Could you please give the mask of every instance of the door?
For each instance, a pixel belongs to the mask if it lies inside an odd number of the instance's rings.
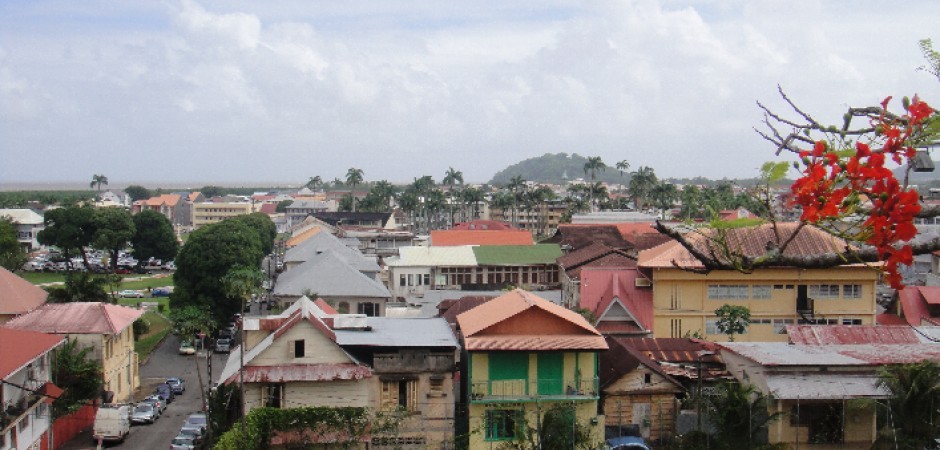
[[[564,358],[564,354],[559,352],[554,352],[550,353],[538,353],[537,369],[538,389],[538,395],[560,395],[564,393],[564,378],[563,374]]]

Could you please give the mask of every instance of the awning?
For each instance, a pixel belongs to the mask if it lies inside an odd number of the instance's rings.
[[[878,375],[872,374],[816,373],[811,374],[769,374],[767,378],[767,385],[772,396],[777,399],[788,400],[828,400],[862,398],[882,399],[890,397],[889,393],[878,385]]]

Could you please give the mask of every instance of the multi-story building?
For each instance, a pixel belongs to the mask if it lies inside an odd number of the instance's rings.
[[[131,209],[133,214],[148,210],[156,211],[164,215],[175,226],[187,226],[191,225],[191,213],[187,204],[179,194],[164,194],[144,200],[140,200],[133,202]]]
[[[698,334],[710,340],[727,340],[727,336],[718,331],[715,310],[726,304],[745,306],[750,310],[750,325],[746,333],[734,339],[741,341],[786,341],[785,326],[798,323],[859,325],[876,323],[876,289],[880,274],[877,269],[864,264],[848,264],[824,269],[806,269],[798,267],[773,267],[756,269],[748,273],[734,270],[713,270],[703,273],[704,265],[677,241],[671,241],[640,253],[638,263],[642,274],[651,282],[653,293],[654,337],[684,337],[688,334]],[[784,241],[801,227],[796,223],[776,223],[776,231],[771,224],[727,230],[726,241],[733,251],[755,258],[765,254],[767,242],[776,242],[776,232]],[[804,226],[784,250],[784,256],[807,257],[840,251],[848,246],[846,242],[812,226]],[[704,234],[690,233],[689,237],[694,245],[700,245],[705,253],[709,252]]]
[[[534,208],[524,209],[518,207],[514,210],[510,208],[490,208],[488,217],[490,220],[507,222],[518,228],[530,231],[536,238],[542,238],[553,235],[563,216],[567,213],[569,208],[566,202],[562,200],[540,202]]]
[[[39,231],[44,230],[44,217],[29,209],[0,209],[0,219],[10,220],[16,228],[18,242],[28,252],[40,247],[37,239]]]
[[[0,328],[0,399],[0,450],[48,448],[52,425],[50,401],[63,391],[51,383],[51,364],[54,349],[63,344],[64,337],[37,332]]]
[[[223,221],[230,218],[250,214],[254,212],[252,203],[248,202],[202,202],[192,204],[192,223],[193,227],[198,229],[202,226]]]
[[[608,348],[603,336],[580,315],[528,292],[517,289],[458,315],[457,320],[464,350],[466,393],[462,400],[469,405],[463,427],[470,432],[469,448],[479,449],[525,441],[524,431],[530,428],[538,431],[546,413],[557,408],[573,408],[575,421],[571,426],[580,428],[588,433],[592,442],[598,444],[603,440],[604,418],[598,414],[599,387],[598,372],[598,352]]]

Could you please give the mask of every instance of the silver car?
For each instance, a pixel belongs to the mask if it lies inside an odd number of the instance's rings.
[[[131,421],[133,424],[154,423],[159,416],[157,409],[151,403],[139,403],[134,409],[131,416]]]
[[[171,441],[170,446],[170,450],[192,450],[196,448],[198,444],[191,435],[184,435],[182,434],[177,436]]]

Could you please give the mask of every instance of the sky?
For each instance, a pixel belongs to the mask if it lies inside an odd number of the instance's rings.
[[[94,174],[104,174],[112,184],[208,183],[301,185],[311,177],[344,178],[348,168],[362,168],[365,179],[407,182],[426,174],[440,180],[449,166],[462,172],[467,182],[485,182],[508,165],[549,152],[599,156],[610,166],[625,159],[632,167],[651,166],[660,177],[746,178],[756,176],[761,163],[776,159],[773,146],[754,133],[763,118],[757,100],[784,114],[788,112],[777,91],[778,84],[803,109],[825,123],[839,123],[847,107],[875,105],[888,96],[920,95],[929,103],[938,97],[938,79],[916,69],[924,64],[917,40],[931,38],[939,42],[940,4],[933,0],[887,3],[882,1],[704,0],[626,0],[328,1],[167,0],[143,1],[3,0],[0,4],[0,185],[18,183],[89,182]]]

